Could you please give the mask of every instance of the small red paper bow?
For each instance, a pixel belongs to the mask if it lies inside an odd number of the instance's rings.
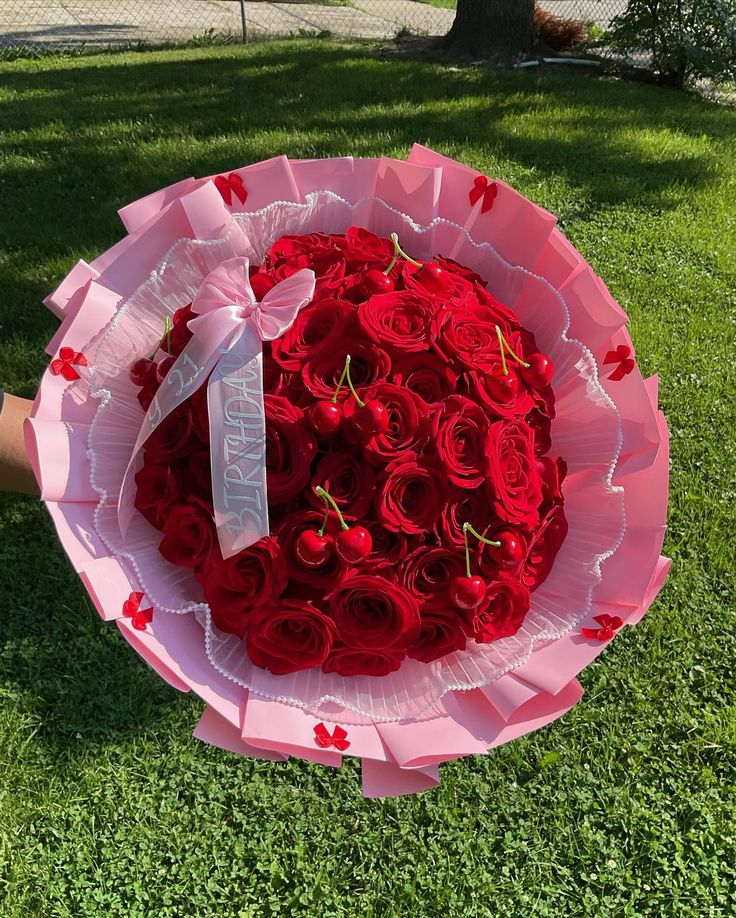
[[[247,199],[248,193],[244,186],[242,179],[237,173],[231,172],[227,176],[219,175],[215,178],[214,182],[223,199],[229,207],[232,203],[232,198],[233,194],[243,205]]]
[[[491,210],[498,191],[496,182],[490,182],[486,176],[480,176],[475,179],[473,188],[469,191],[469,200],[472,207],[482,198],[483,202],[481,208],[481,214],[485,213]]]
[[[581,631],[585,637],[602,641],[609,640],[614,637],[615,633],[623,624],[623,620],[618,616],[612,616],[604,613],[594,617],[594,621],[598,622],[602,626],[599,628],[582,628]]]
[[[153,617],[153,608],[141,609],[140,606],[145,593],[141,592],[132,592],[127,600],[123,603],[123,614],[127,617],[131,618],[133,627],[137,630],[146,630],[147,624],[151,622]]]
[[[631,356],[631,350],[629,346],[621,344],[614,350],[607,353],[604,360],[604,364],[618,363],[619,364],[613,372],[607,378],[614,381],[619,381],[634,369],[635,365],[635,361]]]
[[[51,361],[50,369],[53,375],[62,375],[65,380],[72,381],[81,378],[74,366],[88,366],[88,362],[83,353],[74,351],[72,347],[62,347],[59,353],[59,357]]]
[[[323,722],[314,727],[315,737],[315,741],[321,748],[328,748],[332,746],[341,751],[345,750],[351,745],[347,738],[347,731],[338,725],[336,725],[331,735]]]

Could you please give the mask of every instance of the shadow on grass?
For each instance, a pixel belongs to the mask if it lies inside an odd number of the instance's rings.
[[[73,249],[93,252],[112,242],[121,232],[114,215],[118,207],[140,195],[192,173],[205,174],[284,151],[295,156],[346,154],[374,155],[383,150],[405,153],[415,139],[446,150],[461,146],[469,159],[494,153],[543,172],[559,174],[600,206],[630,201],[666,207],[666,192],[674,186],[699,187],[715,181],[714,168],[707,155],[647,155],[634,140],[636,130],[661,130],[693,138],[733,136],[735,119],[721,108],[663,89],[606,82],[574,74],[454,72],[424,61],[379,61],[366,49],[322,43],[278,43],[247,49],[189,52],[182,56],[96,57],[57,69],[5,68],[3,83],[10,95],[0,106],[7,132],[0,140],[6,161],[3,171],[5,197],[0,236],[10,248],[39,247],[46,258]]]
[[[117,743],[124,736],[152,730],[169,715],[182,697],[145,665],[125,642],[114,623],[101,623],[79,580],[58,546],[50,520],[31,499],[3,497],[0,501],[0,590],[5,599],[0,617],[0,687],[39,725],[34,737],[57,755],[74,758],[90,743]]]

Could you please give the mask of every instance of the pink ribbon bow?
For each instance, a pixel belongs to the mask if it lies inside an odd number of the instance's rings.
[[[215,185],[227,205],[231,207],[233,195],[243,204],[247,201],[248,193],[240,176],[237,172],[232,172],[227,175],[218,175],[214,180]]]
[[[168,373],[145,416],[123,479],[118,506],[118,519],[123,536],[134,513],[134,468],[141,449],[158,425],[209,378],[207,394],[214,517],[222,556],[228,558],[269,534],[266,480],[266,441],[262,362],[262,342],[277,339],[290,328],[299,312],[314,296],[315,272],[304,268],[274,286],[259,304],[249,282],[249,261],[243,256],[224,261],[205,278],[192,303],[192,311],[198,315],[188,323],[193,336]]]
[[[347,738],[348,734],[346,730],[338,725],[336,725],[332,734],[331,734],[323,722],[314,727],[315,737],[315,741],[321,748],[328,748],[333,747],[340,751],[344,751],[351,745]]]
[[[631,356],[631,351],[630,347],[624,344],[620,344],[616,349],[608,352],[603,360],[604,365],[609,364],[618,363],[618,365],[608,377],[608,380],[619,381],[635,369],[635,361]]]
[[[491,210],[498,191],[496,182],[490,182],[486,176],[478,176],[475,180],[472,188],[469,193],[469,200],[472,207],[482,198],[481,214],[483,214]]]

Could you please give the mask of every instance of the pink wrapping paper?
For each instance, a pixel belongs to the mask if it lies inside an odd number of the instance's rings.
[[[449,231],[455,223],[478,244],[489,243],[508,271],[522,269],[527,280],[513,285],[517,305],[543,294],[563,304],[569,318],[568,336],[581,340],[593,354],[602,390],[621,418],[618,460],[612,475],[610,509],[603,505],[598,512],[626,516],[617,544],[601,565],[585,620],[554,639],[534,643],[528,657],[483,686],[467,691],[449,691],[421,715],[378,722],[335,704],[325,704],[316,713],[242,687],[218,671],[209,659],[197,613],[178,615],[156,607],[151,624],[138,631],[122,610],[129,593],[144,591],[139,571],[103,537],[107,510],[91,469],[86,447],[101,403],[90,391],[90,372],[70,383],[46,371],[26,433],[31,459],[60,539],[103,619],[116,621],[127,642],[174,688],[196,692],[208,704],[194,735],[204,741],[239,754],[279,760],[291,755],[338,768],[346,754],[362,758],[363,793],[370,798],[429,790],[439,782],[439,762],[484,752],[553,721],[572,707],[583,693],[575,678],[609,643],[584,638],[580,630],[602,612],[619,616],[627,626],[639,621],[661,589],[670,564],[661,554],[666,518],[669,445],[666,424],[657,407],[657,379],[643,380],[637,366],[620,380],[611,380],[606,355],[622,343],[630,347],[625,315],[599,278],[555,227],[555,218],[498,179],[492,207],[485,213],[467,197],[480,173],[417,144],[406,162],[385,158],[290,161],[282,156],[236,170],[248,197],[226,203],[213,178],[184,180],[121,208],[120,215],[129,234],[90,265],[80,261],[45,302],[63,322],[48,348],[53,358],[64,345],[86,354],[91,365],[108,324],[179,240],[211,241],[229,238],[234,251],[248,242],[232,234],[232,214],[256,214],[276,201],[306,204],[322,191],[359,207],[364,221],[379,233],[387,227],[386,205],[414,221],[401,232],[408,248],[453,245],[456,251],[439,250],[450,257],[473,256],[466,238]],[[338,724],[347,731],[347,749],[323,748],[315,739],[320,723],[331,733]],[[571,474],[571,509],[587,487],[585,468]]]

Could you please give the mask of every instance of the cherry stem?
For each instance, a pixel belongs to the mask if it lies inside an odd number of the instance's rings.
[[[394,267],[399,257],[403,257],[407,261],[417,267],[422,267],[422,263],[417,261],[404,252],[399,243],[397,233],[392,233],[390,237],[394,245],[394,252],[393,257],[389,265],[383,272],[387,277]]]
[[[324,535],[329,518],[330,509],[326,504],[325,510],[325,514],[323,522],[319,530],[318,535],[322,538]]]
[[[495,326],[499,344],[503,371],[503,375],[507,376],[509,372],[505,355],[506,350],[519,364],[527,368],[531,365],[528,362],[524,361],[511,347],[498,325]]]
[[[475,530],[469,522],[463,523],[463,534],[465,547],[466,563],[466,577],[471,578],[470,555],[468,536],[468,531],[484,544],[497,548],[501,548],[501,542],[487,539]]]
[[[153,360],[159,349],[163,347],[164,343],[170,344],[170,336],[173,329],[173,323],[170,316],[167,315],[165,318],[163,335],[154,350],[149,359]]]
[[[340,377],[334,394],[332,398],[332,403],[336,404],[339,393],[345,380],[347,380],[347,383],[352,394],[355,398],[360,408],[364,407],[364,403],[358,395],[353,385],[350,373],[351,354],[346,356],[345,366]]]
[[[325,503],[328,515],[330,506],[333,508],[337,515],[340,523],[343,530],[347,530],[350,528],[345,521],[341,512],[338,506],[334,500],[325,489],[318,485],[315,489],[315,493],[322,498]]]

